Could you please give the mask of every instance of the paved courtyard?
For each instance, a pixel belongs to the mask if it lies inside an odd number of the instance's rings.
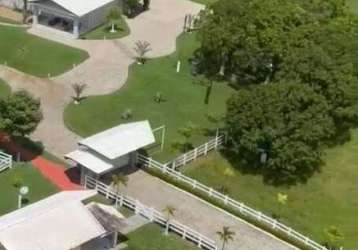
[[[168,205],[174,206],[176,210],[174,218],[207,236],[212,238],[219,242],[221,241],[216,234],[217,231],[221,230],[223,226],[229,226],[236,234],[233,241],[229,243],[227,250],[287,250],[295,248],[282,241],[239,219],[223,212],[187,193],[179,190],[155,177],[152,176],[141,170],[133,173],[129,176],[129,182],[126,188],[122,188],[121,192],[138,199],[146,205],[161,211]]]

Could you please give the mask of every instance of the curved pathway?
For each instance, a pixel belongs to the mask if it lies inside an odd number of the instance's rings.
[[[26,89],[42,100],[44,119],[31,137],[43,142],[47,150],[59,156],[75,149],[79,137],[68,130],[63,123],[63,111],[65,107],[71,100],[71,83],[86,83],[89,87],[84,94],[91,95],[106,94],[118,89],[124,84],[127,78],[129,65],[134,62],[133,46],[135,41],[142,40],[150,42],[152,49],[149,56],[154,57],[166,55],[175,51],[176,38],[182,31],[185,14],[198,13],[203,6],[184,0],[151,0],[151,10],[127,21],[132,33],[129,36],[119,40],[97,41],[75,40],[68,39],[40,26],[28,31],[39,36],[44,36],[53,40],[86,50],[89,54],[90,58],[70,71],[58,77],[47,79],[33,77],[0,65],[0,77],[7,81],[13,89]],[[130,176],[129,186],[123,191],[139,199],[148,205],[160,210],[169,204],[175,206],[178,210],[176,217],[182,222],[191,226],[206,235],[217,239],[216,231],[225,226],[230,226],[237,234],[234,240],[227,249],[232,250],[243,249],[286,250],[293,249],[289,245],[234,217],[229,215],[194,197],[177,189],[142,171],[138,171]]]

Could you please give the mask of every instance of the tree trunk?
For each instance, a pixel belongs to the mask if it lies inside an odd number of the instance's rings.
[[[225,245],[226,243],[227,242],[223,241],[222,250],[226,249],[225,248]]]
[[[23,23],[26,23],[27,15],[27,9],[28,3],[27,5],[28,1],[27,3],[28,0],[23,0],[23,12],[22,10],[23,14]]]

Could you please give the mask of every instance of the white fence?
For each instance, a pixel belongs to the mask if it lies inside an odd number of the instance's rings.
[[[147,207],[137,200],[133,198],[127,196],[121,195],[113,191],[112,187],[101,182],[91,177],[86,176],[84,186],[89,189],[95,189],[99,193],[103,195],[107,198],[115,201],[116,206],[124,206],[134,211],[135,213],[140,215],[153,222],[157,223],[162,226],[166,227],[168,222],[169,230],[179,235],[184,239],[188,240],[194,243],[199,247],[203,249],[210,250],[216,250],[218,249],[215,241],[184,225],[174,220],[168,220],[163,214],[152,208]]]
[[[206,155],[212,150],[217,150],[219,146],[221,146],[225,141],[225,135],[218,135],[213,139],[202,145],[178,157],[174,159],[174,160],[170,162],[165,164],[167,167],[172,167],[170,168],[176,169],[180,167],[185,165],[201,156]]]
[[[4,170],[12,167],[12,156],[2,152],[0,152],[0,172]]]
[[[327,250],[327,248],[321,245],[307,237],[303,235],[289,227],[266,215],[261,212],[251,208],[246,205],[231,198],[227,195],[225,195],[215,190],[211,187],[209,187],[191,178],[184,175],[180,172],[171,167],[166,164],[162,164],[152,159],[139,154],[138,157],[138,163],[142,164],[146,167],[157,169],[161,171],[171,177],[177,180],[190,186],[194,189],[199,190],[210,197],[219,201],[238,212],[245,216],[248,216],[257,221],[265,224],[275,230],[284,234],[290,238],[295,240],[313,249],[318,250]]]

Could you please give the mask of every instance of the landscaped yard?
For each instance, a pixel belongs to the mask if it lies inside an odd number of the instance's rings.
[[[195,34],[185,34],[178,39],[178,51],[170,56],[148,61],[145,65],[133,65],[130,70],[129,77],[126,85],[114,94],[87,98],[79,105],[69,105],[65,112],[65,123],[71,130],[84,137],[120,124],[133,121],[148,119],[154,129],[162,124],[166,126],[165,148],[163,153],[156,153],[157,158],[164,160],[170,159],[179,152],[173,150],[172,143],[183,139],[177,130],[189,123],[196,125],[198,130],[190,140],[197,144],[207,140],[208,136],[205,129],[218,126],[210,123],[206,116],[223,114],[225,110],[225,102],[234,90],[222,82],[214,84],[209,104],[204,104],[206,88],[196,83],[191,75],[188,61],[198,44]],[[122,114],[127,110],[131,110],[133,116],[129,119],[123,119]],[[176,73],[176,64],[179,57],[182,62],[182,69],[180,73]],[[163,101],[159,104],[155,100],[157,93],[162,93]],[[161,148],[155,147],[152,152],[157,151]]]
[[[158,226],[159,225],[153,224],[148,224],[127,235],[128,241],[125,242],[129,246],[124,250],[185,250],[195,250],[200,249],[195,246],[189,243],[178,236],[170,233],[167,237],[163,235],[163,229]]]
[[[110,32],[111,26],[107,23],[98,27],[93,30],[92,30],[81,36],[82,39],[94,40],[109,39],[118,39],[126,36],[129,35],[130,31],[128,26],[123,17],[121,16],[119,20],[115,22],[115,24],[117,32],[113,33]]]
[[[39,171],[34,168],[31,164],[25,163],[15,163],[13,168],[4,171],[0,173],[0,216],[7,213],[17,209],[18,195],[18,188],[14,187],[14,183],[15,179],[20,179],[24,185],[30,188],[29,194],[24,197],[23,203],[24,205],[38,201],[57,192],[57,188],[51,183],[44,178]]]
[[[1,79],[0,80],[0,98],[3,98],[9,95],[11,91],[10,87]]]
[[[0,25],[0,37],[4,37],[7,38],[0,43],[0,63],[2,64],[7,63],[7,65],[14,68],[29,74],[41,77],[47,77],[48,75],[55,76],[70,70],[74,64],[79,64],[89,57],[88,56],[87,52],[73,48],[28,34],[24,28],[12,27],[4,26]]]
[[[316,174],[304,184],[299,184],[290,188],[265,185],[261,175],[251,174],[237,166],[232,161],[231,163],[218,153],[214,153],[184,168],[183,172],[201,182],[220,190],[226,190],[230,196],[271,216],[276,215],[286,224],[320,242],[324,240],[324,229],[332,225],[337,227],[344,233],[344,249],[358,249],[357,237],[358,233],[358,189],[357,185],[358,177],[358,129],[355,129],[350,143],[327,150],[324,160],[327,164],[322,167],[322,172]],[[277,199],[278,193],[288,194],[288,200],[286,205],[281,205]]]

